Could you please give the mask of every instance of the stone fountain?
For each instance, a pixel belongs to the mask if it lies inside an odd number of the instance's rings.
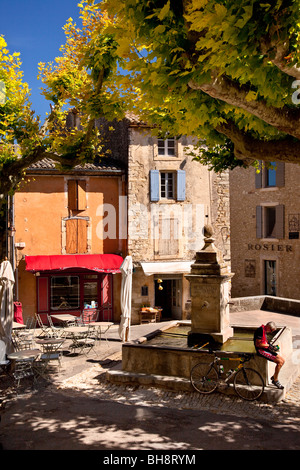
[[[237,365],[237,354],[245,352],[255,352],[253,344],[253,334],[256,327],[251,326],[247,327],[231,326],[229,314],[230,283],[233,276],[223,258],[221,254],[214,245],[213,232],[211,226],[206,226],[204,230],[204,245],[202,250],[196,253],[196,258],[191,267],[191,272],[185,277],[189,280],[191,287],[191,322],[177,321],[171,322],[166,331],[157,330],[152,334],[133,342],[124,343],[122,347],[122,370],[111,370],[107,372],[107,377],[111,382],[134,383],[164,387],[171,389],[188,390],[192,388],[189,378],[191,368],[205,356],[210,355],[208,344],[215,349],[222,349],[222,357],[227,356],[233,360],[224,363],[225,374],[228,369]],[[267,386],[270,377],[274,372],[274,365],[260,357],[255,356],[249,363],[249,367],[257,369],[262,375]],[[291,330],[280,327],[276,334],[280,339],[278,343],[285,358],[293,353]],[[267,395],[267,401],[278,400],[282,393],[277,389],[271,391],[273,396]],[[183,334],[178,333],[181,327],[189,330]],[[177,334],[166,333],[176,327]],[[228,387],[225,391],[231,393],[232,388]],[[177,344],[180,337],[181,345]]]
[[[205,226],[204,231],[204,246],[202,250],[196,253],[196,261],[191,267],[191,273],[185,277],[190,281],[191,289],[191,331],[188,338],[188,345],[193,346],[203,339],[205,339],[205,334],[210,335],[216,343],[225,343],[229,338],[233,336],[233,328],[230,327],[229,306],[230,285],[231,279],[234,274],[229,271],[229,267],[224,261],[221,253],[214,245],[213,231],[211,226]]]

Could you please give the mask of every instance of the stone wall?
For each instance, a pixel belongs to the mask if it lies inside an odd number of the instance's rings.
[[[300,261],[300,195],[299,191],[300,169],[299,165],[285,164],[284,182],[280,181],[280,186],[256,188],[256,168],[242,169],[236,169],[230,172],[231,240],[232,270],[235,274],[232,283],[232,296],[237,297],[254,296],[267,294],[274,295],[265,290],[265,261],[275,261],[276,271],[276,295],[283,298],[300,299],[299,271]],[[268,207],[283,207],[283,223],[281,234],[270,237],[258,237],[257,228],[259,223],[256,212],[258,207],[269,208]],[[266,221],[263,212],[262,225]]]

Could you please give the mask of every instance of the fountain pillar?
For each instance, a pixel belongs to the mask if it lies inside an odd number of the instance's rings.
[[[190,281],[191,291],[191,330],[188,337],[188,346],[198,344],[205,335],[210,335],[216,343],[224,343],[229,337],[233,336],[233,330],[230,326],[229,309],[229,303],[230,281],[234,274],[229,271],[229,267],[224,261],[221,252],[214,246],[213,231],[211,226],[205,226],[204,231],[204,246],[201,251],[196,253],[196,260],[192,265],[190,274],[185,277]]]

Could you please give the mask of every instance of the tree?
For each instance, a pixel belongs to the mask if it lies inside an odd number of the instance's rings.
[[[248,165],[259,159],[267,162],[278,161],[298,163],[300,146],[299,106],[298,91],[300,87],[299,46],[300,9],[299,0],[269,0],[265,2],[254,0],[231,1],[227,0],[107,0],[100,3],[87,2],[86,9],[105,11],[114,19],[114,24],[104,25],[104,31],[112,33],[118,45],[117,52],[123,59],[123,66],[131,75],[131,79],[136,88],[135,106],[138,113],[166,133],[193,135],[207,148],[198,159],[218,170],[241,164]]]
[[[100,114],[110,119],[117,117],[121,101],[113,89],[114,85],[110,80],[110,75],[116,66],[116,45],[111,35],[92,38],[92,34],[97,30],[96,24],[101,27],[103,14],[96,12],[88,17],[83,13],[83,30],[78,30],[70,19],[65,27],[66,43],[61,49],[64,55],[55,59],[55,64],[39,64],[40,75],[46,86],[43,92],[45,97],[51,104],[51,110],[44,124],[31,108],[29,86],[23,80],[19,53],[10,54],[4,38],[0,36],[0,204],[0,213],[8,194],[13,194],[24,177],[26,168],[35,162],[47,157],[53,159],[61,167],[67,170],[77,165],[93,160],[96,155],[101,155],[101,141],[98,130],[94,127],[94,120]],[[70,111],[78,115],[80,125],[74,126],[69,124]]]
[[[103,0],[100,4],[92,0],[83,0],[80,5],[82,24],[80,29],[70,17],[65,27],[66,43],[61,49],[62,55],[50,64],[40,64],[40,76],[45,86],[42,94],[53,104],[46,124],[42,124],[31,109],[28,86],[22,81],[21,64],[18,54],[9,54],[4,38],[0,37],[0,115],[0,202],[18,186],[28,165],[45,157],[51,158],[67,169],[90,160],[101,153],[101,140],[94,124],[95,118],[101,116],[110,120],[123,118],[126,110],[133,111],[153,126],[154,131],[163,135],[194,135],[202,149],[197,158],[217,171],[241,165],[253,164],[256,160],[298,162],[300,153],[298,91],[300,87],[299,42],[300,8],[298,0],[270,0],[264,4],[258,0],[243,0],[239,2],[227,0]],[[69,126],[67,120],[70,110],[79,117],[77,126]]]

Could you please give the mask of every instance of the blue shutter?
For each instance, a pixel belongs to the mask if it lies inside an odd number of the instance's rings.
[[[159,201],[159,170],[150,170],[150,200],[153,202]]]
[[[186,196],[186,172],[183,170],[178,170],[177,173],[177,201],[184,201]]]

